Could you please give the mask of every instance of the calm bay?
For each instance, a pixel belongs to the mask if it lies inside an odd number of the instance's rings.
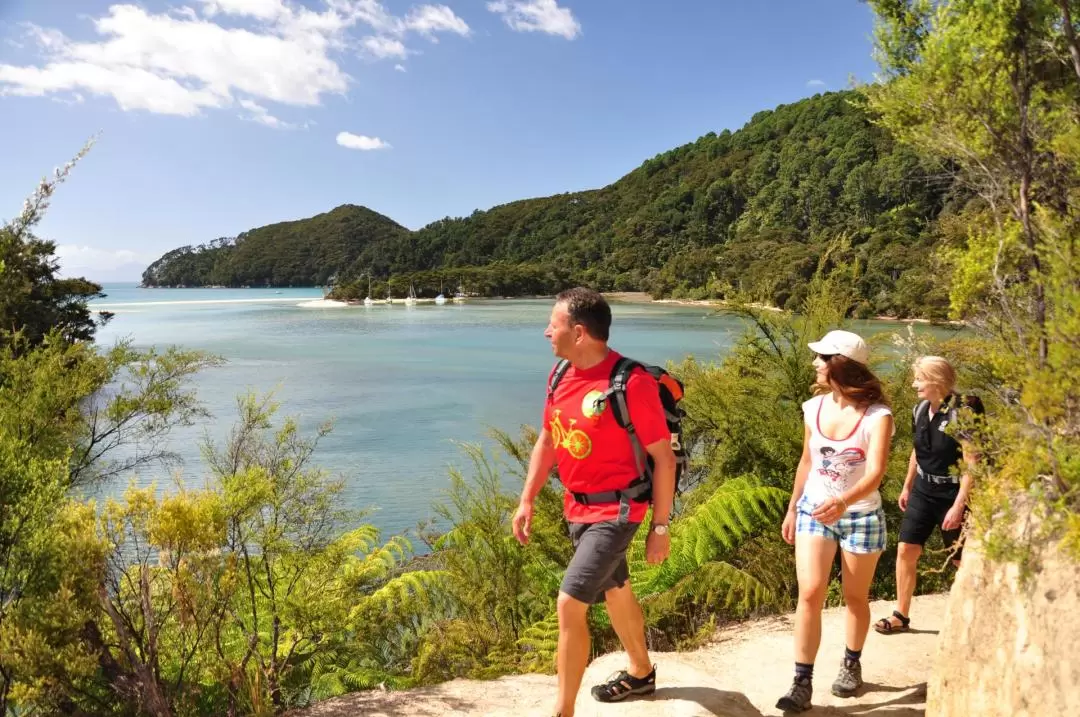
[[[448,485],[448,466],[471,469],[459,442],[484,442],[487,426],[515,433],[522,424],[537,425],[542,408],[546,375],[554,360],[544,334],[552,300],[471,300],[463,304],[329,308],[303,308],[302,303],[323,297],[320,289],[141,289],[132,284],[105,285],[106,297],[92,305],[117,314],[98,334],[99,343],[106,346],[126,337],[137,347],[177,345],[221,355],[228,363],[196,375],[193,384],[212,418],[196,426],[174,430],[167,446],[184,460],[180,468],[147,470],[101,487],[104,493],[119,494],[129,481],[169,487],[175,472],[189,485],[201,485],[206,474],[199,453],[204,436],[222,442],[236,419],[236,397],[246,391],[272,392],[281,405],[279,417],[295,416],[307,432],[329,419],[334,429],[319,446],[315,462],[345,480],[347,507],[372,509],[370,520],[388,534],[402,532],[433,513],[431,507]],[[631,357],[658,364],[692,355],[703,361],[717,361],[746,329],[742,320],[707,307],[641,303],[613,303],[612,347]],[[857,322],[853,329],[867,334],[896,329],[898,324]]]

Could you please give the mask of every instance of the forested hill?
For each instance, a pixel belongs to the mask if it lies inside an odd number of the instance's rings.
[[[329,212],[307,219],[278,223],[244,232],[233,239],[222,238],[197,247],[186,246],[168,252],[148,267],[142,277],[145,286],[313,286],[326,284],[330,278],[353,265],[363,248],[370,243],[391,243],[408,235],[409,230],[384,216],[364,207],[343,205]]]
[[[365,296],[370,272],[376,295],[404,293],[411,281],[422,296],[463,283],[469,294],[492,295],[546,294],[572,283],[586,283],[602,290],[644,290],[656,296],[726,297],[738,289],[782,307],[796,305],[827,247],[846,242],[849,247],[831,255],[849,260],[857,273],[858,314],[941,315],[947,288],[937,279],[928,258],[934,241],[933,224],[947,202],[947,186],[927,180],[933,171],[871,122],[854,91],[821,95],[757,114],[738,132],[713,133],[650,160],[604,189],[513,202],[461,218],[444,218],[413,233],[372,211],[347,205],[315,218],[252,230],[234,240],[172,251],[148,269],[143,282],[155,285],[317,285],[336,275],[338,297]]]

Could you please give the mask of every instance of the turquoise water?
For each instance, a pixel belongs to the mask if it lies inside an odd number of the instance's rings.
[[[515,432],[521,424],[538,424],[544,397],[546,375],[554,360],[544,333],[551,305],[549,300],[470,301],[464,304],[330,308],[301,308],[299,304],[322,296],[320,289],[140,289],[133,285],[106,285],[107,298],[94,304],[117,314],[98,336],[103,345],[129,337],[136,347],[178,345],[222,355],[228,364],[199,374],[194,381],[200,398],[214,417],[202,425],[174,430],[168,447],[183,457],[182,478],[201,484],[202,468],[199,449],[203,435],[222,441],[236,418],[236,396],[247,390],[274,391],[283,415],[295,416],[309,430],[332,418],[335,430],[321,442],[315,462],[344,478],[349,507],[374,509],[371,520],[386,532],[399,533],[432,514],[431,506],[448,485],[447,467],[470,468],[457,442],[481,442],[487,425]],[[717,360],[745,330],[739,319],[704,308],[646,304],[613,304],[612,347],[639,360],[660,363],[690,355],[707,360]],[[105,490],[118,493],[128,482],[170,484],[166,469],[121,478]]]

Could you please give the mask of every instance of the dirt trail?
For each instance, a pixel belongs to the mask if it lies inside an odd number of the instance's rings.
[[[598,704],[589,696],[588,687],[625,666],[624,653],[605,654],[589,665],[577,704],[576,717],[695,717],[700,716],[753,717],[780,715],[774,704],[790,684],[793,672],[791,614],[732,626],[718,631],[711,642],[696,652],[652,654],[658,666],[658,689],[653,696],[613,705]],[[871,630],[863,655],[865,687],[854,699],[833,698],[829,690],[843,654],[844,614],[843,608],[825,611],[822,643],[815,675],[814,709],[805,715],[919,717],[925,714],[926,683],[946,605],[945,594],[915,598],[911,632],[883,637]],[[521,675],[490,681],[456,680],[433,687],[397,692],[375,691],[329,700],[299,714],[305,717],[479,717],[549,717],[556,683],[553,676]],[[892,603],[879,602],[871,605],[873,619],[892,613]]]

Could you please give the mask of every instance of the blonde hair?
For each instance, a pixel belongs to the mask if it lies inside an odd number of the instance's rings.
[[[956,384],[956,373],[954,368],[945,358],[938,356],[924,356],[917,359],[914,363],[913,369],[916,377],[938,386],[947,394],[952,392]]]

